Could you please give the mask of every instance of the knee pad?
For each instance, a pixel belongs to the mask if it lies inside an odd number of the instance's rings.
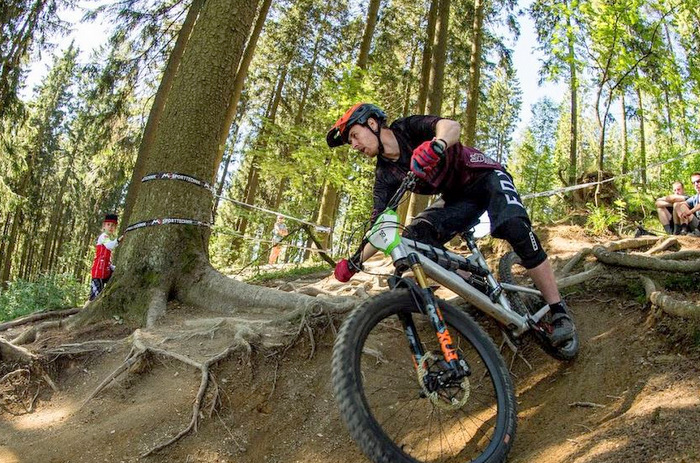
[[[402,234],[403,237],[415,240],[422,243],[441,248],[443,247],[443,243],[441,242],[438,230],[436,229],[434,225],[426,220],[418,218],[418,219],[413,220],[411,224],[407,226]]]
[[[547,255],[542,246],[537,236],[532,230],[529,222],[526,218],[510,218],[497,229],[498,237],[506,240],[521,259],[523,266],[527,269],[535,268],[547,259]],[[493,235],[496,236],[496,231]]]

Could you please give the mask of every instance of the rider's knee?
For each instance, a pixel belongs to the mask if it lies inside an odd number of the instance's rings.
[[[419,218],[413,220],[411,224],[407,226],[402,234],[404,238],[412,239],[422,243],[438,247],[442,247],[443,243],[441,240],[440,233],[433,224],[426,220]]]
[[[531,228],[528,219],[517,217],[509,219],[505,222],[494,232],[494,236],[505,239],[510,244],[517,255],[521,258],[523,266],[527,269],[531,269],[537,267],[547,259],[547,255],[543,248],[539,239]]]

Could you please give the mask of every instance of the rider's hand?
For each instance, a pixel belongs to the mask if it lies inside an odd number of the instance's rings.
[[[438,164],[444,153],[444,146],[437,140],[425,141],[414,150],[411,158],[410,169],[420,178],[425,180],[429,175],[435,166]]]
[[[334,271],[334,275],[337,280],[341,282],[348,282],[357,271],[355,267],[350,265],[348,259],[341,259],[337,264]]]

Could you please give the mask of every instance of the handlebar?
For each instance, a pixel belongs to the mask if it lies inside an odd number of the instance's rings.
[[[396,211],[403,196],[407,191],[412,191],[416,184],[417,178],[414,172],[409,171],[404,178],[398,189],[388,202],[386,208]],[[368,238],[363,238],[357,251],[349,258],[349,263],[358,270],[362,270],[362,252],[365,246],[368,242]]]

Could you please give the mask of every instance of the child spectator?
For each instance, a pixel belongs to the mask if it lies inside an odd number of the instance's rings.
[[[118,244],[116,233],[118,218],[116,214],[106,214],[102,228],[103,232],[98,238],[96,244],[96,252],[91,271],[90,301],[94,300],[104,288],[111,276],[114,267],[111,262],[111,254]]]
[[[284,237],[288,235],[288,231],[285,223],[284,222],[284,217],[278,214],[277,220],[274,226],[273,235],[273,240],[272,238],[273,246],[268,260],[269,265],[273,265],[277,262],[281,249],[280,243]]]

